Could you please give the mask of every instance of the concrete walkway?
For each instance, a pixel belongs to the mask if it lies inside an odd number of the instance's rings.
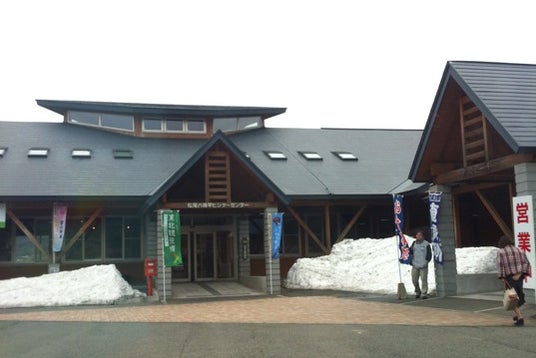
[[[337,291],[295,290],[284,290],[281,296],[267,296],[260,293],[234,296],[230,290],[226,296],[182,299],[170,299],[165,303],[160,303],[154,299],[143,302],[130,302],[112,306],[92,306],[2,309],[0,313],[0,321],[52,321],[75,322],[162,322],[261,323],[331,324],[411,325],[432,326],[512,326],[511,313],[504,310],[498,296],[491,300],[496,293],[475,297],[432,297],[426,300],[409,298],[404,300],[398,300],[395,295],[376,295]],[[526,326],[536,326],[536,304],[526,304],[523,308]]]

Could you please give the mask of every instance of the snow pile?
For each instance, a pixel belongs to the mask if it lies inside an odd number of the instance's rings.
[[[397,236],[381,239],[362,238],[357,240],[347,239],[334,245],[331,254],[315,258],[300,258],[289,270],[285,284],[287,288],[314,289],[326,289],[387,294],[397,293],[398,283],[403,282],[406,288],[412,291],[411,272],[411,266],[398,264],[398,255]],[[468,248],[456,249],[457,265],[457,274],[472,274],[496,272],[495,262],[497,247],[479,247],[477,248]],[[436,289],[434,264],[430,263],[429,268],[428,279],[429,293],[433,293]],[[409,245],[416,239],[406,235]]]
[[[73,271],[66,271],[28,278],[23,277],[0,281],[0,308],[14,307],[59,306],[99,304],[112,304],[122,299],[145,296],[145,294],[132,288],[122,277],[116,266],[112,265],[96,265]]]

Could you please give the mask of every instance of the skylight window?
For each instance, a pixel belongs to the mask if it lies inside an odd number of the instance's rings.
[[[0,147],[0,157],[3,157],[7,151],[7,147]]]
[[[47,157],[48,155],[49,149],[47,148],[31,148],[28,152],[28,157]]]
[[[133,157],[133,151],[128,149],[114,149],[113,152],[114,158],[119,159],[132,159]]]
[[[75,158],[91,158],[92,154],[91,150],[87,149],[73,149],[72,152],[72,157]]]
[[[299,154],[303,156],[305,159],[310,160],[323,160],[322,156],[319,153],[310,151],[300,151]]]
[[[358,161],[358,159],[354,154],[350,152],[337,151],[332,153],[337,156],[342,160],[347,161]]]
[[[287,160],[287,158],[284,153],[277,151],[264,151],[264,152],[270,159],[275,160]]]

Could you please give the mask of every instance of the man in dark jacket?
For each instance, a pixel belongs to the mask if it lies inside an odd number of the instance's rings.
[[[411,274],[413,283],[415,290],[416,298],[422,297],[425,300],[428,296],[428,264],[432,257],[431,246],[424,238],[424,231],[417,231],[416,235],[416,239],[412,244],[410,248],[412,270]],[[419,285],[419,277],[421,281],[422,289]]]

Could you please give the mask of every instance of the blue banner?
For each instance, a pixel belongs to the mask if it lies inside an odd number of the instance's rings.
[[[282,229],[283,223],[283,213],[273,213],[272,216],[272,259],[279,259],[279,254],[281,242]]]
[[[393,195],[394,215],[394,220],[396,235],[398,236],[399,256],[399,262],[403,264],[411,264],[410,249],[407,241],[403,233],[404,223],[404,218],[402,205],[403,201],[403,195]]]
[[[442,245],[439,233],[439,217],[441,197],[442,192],[435,192],[433,193],[429,193],[430,217],[431,223],[431,231],[432,241],[431,245],[434,259],[435,262],[443,265],[444,260],[443,255],[442,249]]]

